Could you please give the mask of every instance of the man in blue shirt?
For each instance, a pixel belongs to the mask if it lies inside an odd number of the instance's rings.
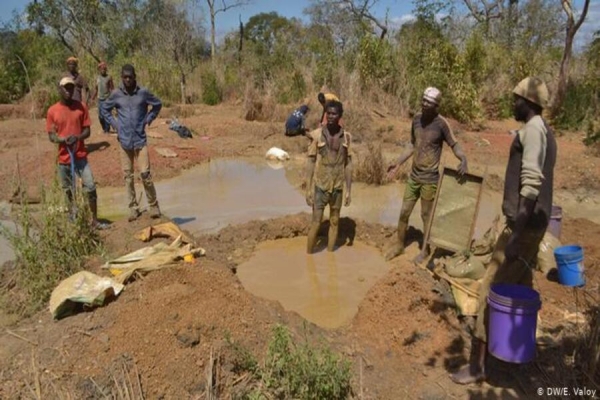
[[[285,129],[286,127],[285,135],[292,137],[292,136],[305,135],[308,130],[305,126],[305,117],[310,108],[306,105],[302,105],[302,106],[295,110],[288,118],[286,122]]]
[[[134,159],[137,163],[149,206],[150,216],[154,218],[159,218],[161,214],[158,204],[155,187],[151,176],[145,127],[150,125],[158,115],[162,107],[161,101],[145,88],[137,85],[134,66],[127,64],[122,67],[121,75],[122,84],[112,92],[108,99],[102,104],[102,113],[104,117],[117,132],[121,150],[121,163],[124,174],[128,197],[130,214],[129,221],[133,221],[139,217],[140,213],[136,198],[133,171]],[[113,109],[117,110],[118,119],[114,118],[112,114]]]

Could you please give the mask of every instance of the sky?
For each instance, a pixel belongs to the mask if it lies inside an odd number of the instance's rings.
[[[217,36],[221,37],[227,32],[238,28],[240,15],[244,24],[252,16],[259,13],[274,11],[287,18],[295,17],[304,19],[303,10],[310,4],[310,0],[252,0],[252,4],[231,10],[217,15]],[[410,20],[413,4],[411,0],[379,0],[373,12],[376,16],[382,18],[388,13],[389,20],[398,24]],[[592,37],[594,32],[600,29],[600,0],[591,0],[590,8],[586,20],[578,33],[578,43],[587,43]],[[11,19],[13,10],[22,11],[31,0],[0,0],[0,22],[5,22]],[[574,0],[575,9],[580,10],[585,0]],[[199,0],[200,4],[205,4],[204,0]]]

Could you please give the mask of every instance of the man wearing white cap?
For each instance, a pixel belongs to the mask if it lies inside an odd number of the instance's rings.
[[[97,195],[95,183],[90,166],[87,161],[87,152],[83,141],[91,135],[90,127],[91,123],[87,107],[79,101],[73,99],[76,88],[76,81],[70,77],[63,77],[59,84],[60,101],[50,107],[47,112],[46,123],[46,130],[51,142],[58,144],[58,170],[60,183],[69,200],[73,201],[74,194],[72,190],[74,177],[73,172],[81,178],[83,185],[83,190],[87,195],[92,216],[92,224],[97,228],[101,229],[107,227],[97,221]]]
[[[424,92],[422,100],[422,112],[416,115],[411,125],[411,139],[405,152],[388,169],[388,177],[393,178],[401,167],[412,155],[413,161],[411,173],[406,186],[397,229],[397,239],[386,252],[385,257],[388,261],[403,253],[405,245],[405,239],[409,218],[417,201],[421,198],[421,215],[425,234],[432,211],[437,188],[443,144],[445,142],[451,147],[454,155],[461,161],[457,171],[462,175],[467,172],[467,159],[460,145],[457,141],[448,123],[439,113],[439,107],[441,99],[441,92],[437,88],[429,87]],[[428,256],[428,246],[424,243],[421,252],[413,261],[418,264]]]
[[[553,174],[557,152],[557,146],[552,129],[546,124],[541,115],[548,102],[548,90],[544,82],[536,77],[527,77],[513,89],[514,103],[513,113],[516,120],[525,124],[516,134],[511,145],[505,179],[504,197],[502,207],[506,220],[506,226],[498,238],[491,260],[486,269],[479,294],[479,308],[475,327],[471,363],[450,377],[455,383],[466,384],[486,380],[485,362],[487,351],[488,310],[487,297],[493,284],[499,283],[525,285],[531,287],[533,279],[532,267],[536,260],[540,242],[543,238],[550,219],[553,193]]]

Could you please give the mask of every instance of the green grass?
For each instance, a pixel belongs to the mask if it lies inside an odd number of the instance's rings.
[[[83,269],[88,256],[100,253],[102,248],[98,235],[92,228],[90,214],[87,201],[80,192],[76,197],[77,214],[72,222],[69,216],[69,209],[63,192],[54,184],[51,188],[42,190],[41,210],[36,211],[26,204],[22,204],[14,217],[18,229],[14,232],[4,229],[0,230],[0,234],[7,238],[16,255],[16,265],[11,274],[4,274],[0,295],[4,307],[10,312],[26,316],[46,306],[52,291],[60,281]]]
[[[255,379],[254,385],[244,393],[238,394],[234,398],[249,400],[270,399],[295,399],[308,400],[327,399],[336,400],[347,399],[351,392],[351,378],[350,363],[323,344],[315,345],[309,343],[307,338],[300,342],[295,341],[286,327],[277,324],[273,330],[265,359],[259,364],[249,352],[238,346],[234,350],[235,357],[234,368],[239,373],[246,371],[251,372]]]

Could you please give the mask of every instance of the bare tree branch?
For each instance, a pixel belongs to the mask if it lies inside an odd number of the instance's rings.
[[[222,12],[225,12],[233,8],[239,7],[250,4],[250,0],[239,0],[234,2],[234,3],[227,5],[226,1],[222,0],[222,4],[221,8],[215,9],[214,15],[215,13],[215,15]],[[213,4],[214,6],[214,0],[212,0]]]
[[[381,30],[380,39],[384,39],[385,36],[389,28],[377,18],[369,11],[379,0],[364,0],[361,6],[357,7],[355,0],[341,0],[335,3],[346,5],[354,16],[359,19],[367,19],[373,23]]]
[[[587,15],[589,7],[590,1],[588,0],[586,0],[581,14],[577,22],[574,27],[575,31],[579,30],[579,29],[583,23]]]
[[[214,59],[216,52],[216,24],[215,20],[217,14],[226,12],[231,9],[239,7],[250,4],[251,0],[236,0],[231,3],[227,4],[226,0],[221,0],[221,7],[216,9],[215,4],[215,0],[206,0],[209,9],[211,29],[211,58]]]

